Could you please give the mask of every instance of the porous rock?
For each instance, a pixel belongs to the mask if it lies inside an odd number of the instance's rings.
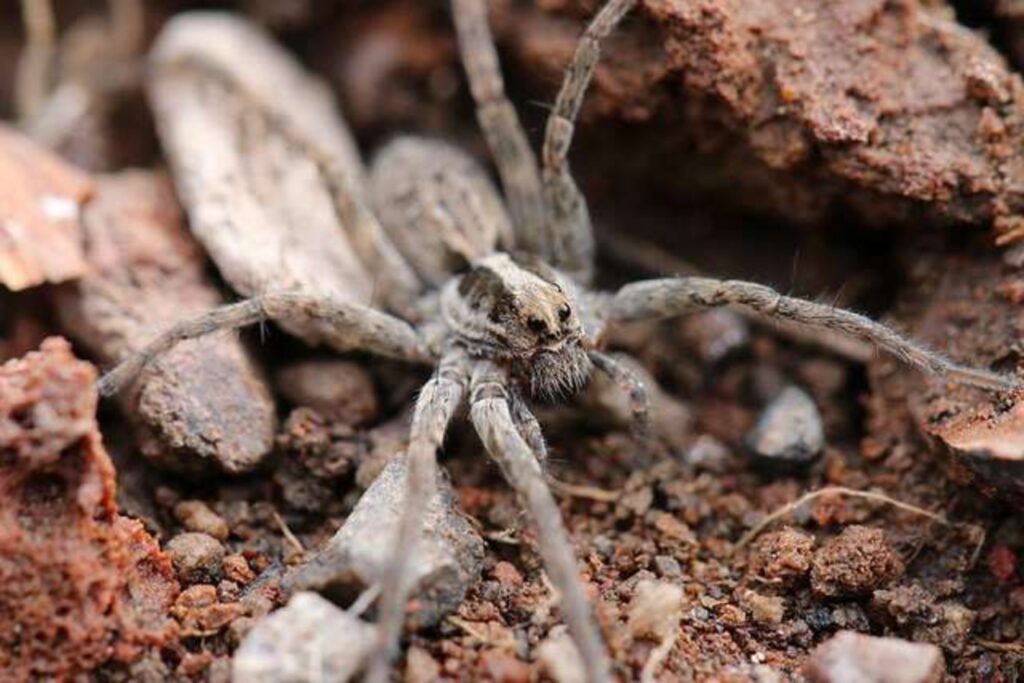
[[[130,662],[144,655],[147,648],[172,644],[176,629],[167,615],[178,589],[170,561],[139,522],[118,515],[115,499],[115,473],[96,425],[96,371],[91,365],[74,358],[66,341],[51,337],[38,351],[0,366],[0,669],[14,679],[70,679],[84,675],[108,661]]]
[[[363,495],[343,526],[315,557],[286,578],[283,585],[287,591],[317,590],[343,602],[353,599],[359,592],[378,582],[390,562],[405,500],[406,461],[404,455],[392,459]],[[456,494],[446,476],[439,472],[436,495],[429,504],[415,558],[405,558],[416,570],[416,610],[407,617],[414,628],[433,625],[458,606],[482,569],[484,543],[478,533],[458,511]]]
[[[812,653],[805,667],[805,673],[812,683],[936,683],[942,680],[945,670],[944,660],[941,651],[933,645],[916,643],[894,638],[880,638],[843,630],[815,649]]]
[[[183,225],[182,212],[166,175],[143,171],[128,171],[96,178],[96,195],[83,212],[82,227],[90,271],[76,282],[59,289],[57,310],[62,326],[103,363],[111,366],[141,349],[158,334],[174,324],[226,303],[207,274],[205,256]],[[164,467],[191,473],[220,469],[234,473],[252,470],[272,448],[276,414],[268,388],[240,340],[230,335],[214,335],[181,343],[149,364],[134,384],[117,397],[136,432],[142,454]]]
[[[857,525],[851,525],[821,547],[814,555],[811,571],[811,586],[814,593],[820,597],[854,597],[866,595],[877,589],[886,587],[903,574],[904,568],[903,562],[889,543],[882,529]]]
[[[232,680],[238,683],[312,683],[322,681],[342,683],[351,679],[357,674],[377,640],[374,628],[357,617],[350,615],[316,593],[299,592],[292,597],[287,605],[258,622],[246,636],[233,657]]]

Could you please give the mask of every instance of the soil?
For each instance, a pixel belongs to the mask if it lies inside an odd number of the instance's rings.
[[[694,318],[632,328],[613,342],[634,355],[693,416],[672,440],[652,441],[568,407],[542,412],[553,476],[572,485],[559,494],[561,510],[620,678],[634,681],[664,638],[674,638],[657,680],[801,681],[809,654],[836,632],[850,630],[936,644],[944,655],[946,680],[1014,681],[1024,678],[1024,596],[1020,403],[916,377],[885,358],[862,364],[754,322],[724,323]],[[960,360],[1011,372],[1019,368],[1023,257],[1016,242],[1024,176],[1020,159],[1024,96],[1019,77],[998,52],[1012,43],[968,31],[944,2],[648,0],[613,39],[585,111],[573,159],[601,234],[643,236],[705,271],[769,282],[802,295],[822,294],[881,317]],[[424,371],[353,355],[340,362],[275,330],[242,334],[245,349],[226,352],[272,393],[278,416],[272,456],[253,471],[198,473],[148,460],[130,407],[103,404],[95,427],[94,370],[53,340],[39,354],[0,367],[0,382],[63,387],[64,393],[31,400],[69,409],[74,444],[34,441],[7,390],[0,392],[0,549],[30,547],[21,560],[0,559],[0,642],[23,627],[37,639],[14,664],[0,658],[5,680],[87,672],[95,681],[230,680],[230,657],[255,622],[286,602],[281,578],[328,542],[387,458],[402,449],[409,408]],[[259,18],[335,89],[365,155],[398,131],[443,135],[484,158],[444,8],[416,0],[358,3],[246,1],[229,7]],[[442,455],[463,511],[488,543],[482,576],[452,616],[409,636],[401,668],[406,681],[557,679],[560,617],[521,507],[469,429],[458,427]],[[560,68],[594,2],[503,0],[492,5],[510,90],[536,138]],[[820,455],[797,467],[775,468],[749,450],[748,435],[767,404],[790,384],[804,388],[820,411],[827,443]],[[46,285],[23,293],[0,292],[2,360],[18,358],[53,334],[76,335],[55,311],[69,291]],[[148,123],[139,123],[88,149],[115,149],[100,163],[60,150],[90,170],[161,164]],[[777,509],[825,486],[881,492],[933,516],[835,492],[799,506],[740,547],[739,540]],[[85,478],[89,491],[50,490],[38,506],[22,480],[42,448],[50,471]],[[653,580],[679,588],[678,631],[651,622]],[[86,616],[76,647],[50,650],[53,609]],[[607,287],[650,273],[607,253],[599,277]],[[42,608],[21,601],[85,574],[100,588],[59,592]],[[148,7],[147,36],[187,4],[162,0]],[[7,30],[14,14],[5,8],[0,21],[0,54],[14,54],[21,38]],[[33,574],[47,552],[65,558],[40,578],[8,585],[5,576]],[[74,346],[77,356],[107,365],[113,355],[95,344]],[[12,68],[2,68],[0,112],[11,113]],[[63,29],[88,12],[89,3],[69,3],[58,19]],[[147,121],[142,99],[128,97],[128,121]],[[233,297],[215,275],[197,285]],[[976,20],[994,25],[1007,15],[992,10]],[[829,6],[802,24],[791,17]],[[858,28],[834,41],[848,21]]]

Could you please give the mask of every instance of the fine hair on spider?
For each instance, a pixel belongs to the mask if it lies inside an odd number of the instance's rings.
[[[377,154],[370,169],[369,197],[345,196],[350,213],[356,208],[361,221],[375,221],[419,280],[421,305],[405,319],[364,305],[290,292],[273,292],[220,308],[173,326],[99,380],[102,393],[109,396],[131,382],[148,363],[181,341],[270,319],[279,322],[315,319],[331,334],[332,345],[433,366],[434,372],[417,397],[409,435],[407,493],[392,562],[380,584],[379,645],[367,671],[368,681],[388,681],[401,637],[405,610],[415,574],[409,564],[419,540],[424,512],[436,486],[437,456],[450,423],[464,405],[485,448],[519,496],[538,531],[537,544],[546,572],[561,595],[563,613],[589,681],[611,681],[613,667],[579,577],[573,547],[542,467],[546,451],[540,426],[530,409],[530,400],[560,401],[582,390],[594,371],[604,373],[629,396],[637,421],[645,418],[648,402],[643,384],[624,365],[602,351],[606,331],[624,322],[665,318],[707,308],[736,306],[811,329],[825,329],[858,338],[924,373],[997,391],[1018,388],[1016,379],[960,365],[860,314],[784,295],[758,283],[697,277],[666,278],[631,283],[610,294],[590,289],[594,265],[594,240],[586,203],[571,175],[567,159],[576,118],[599,56],[601,43],[637,0],[610,0],[596,13],[580,39],[548,119],[539,161],[505,92],[484,0],[451,0],[459,48],[482,129],[501,182],[501,193],[474,159],[447,143],[407,136],[393,140]],[[316,140],[302,140],[296,132],[294,141],[316,151]]]

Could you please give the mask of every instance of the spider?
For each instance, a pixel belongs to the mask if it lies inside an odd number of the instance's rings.
[[[866,341],[919,371],[994,390],[1016,388],[1015,379],[954,363],[877,322],[856,313],[784,295],[758,283],[697,277],[679,277],[633,282],[612,293],[593,291],[594,241],[587,205],[570,173],[567,159],[576,119],[604,40],[637,0],[608,0],[587,26],[571,60],[546,125],[540,164],[506,94],[484,0],[451,0],[458,44],[481,125],[504,191],[504,199],[475,161],[449,143],[413,137],[396,138],[377,155],[371,169],[370,211],[361,209],[362,219],[377,221],[425,292],[408,319],[360,304],[294,292],[265,293],[174,325],[100,379],[100,392],[109,396],[130,382],[148,363],[181,341],[270,319],[282,323],[316,320],[335,345],[435,367],[416,400],[408,446],[407,504],[402,514],[392,564],[381,580],[378,649],[369,665],[368,680],[386,681],[401,637],[405,607],[413,587],[411,563],[426,507],[436,488],[437,458],[450,424],[464,406],[486,449],[524,503],[539,533],[536,540],[546,570],[562,598],[564,615],[589,681],[611,681],[612,665],[579,578],[575,555],[544,473],[545,442],[530,401],[563,401],[582,389],[594,372],[604,373],[628,393],[637,421],[645,419],[647,399],[643,382],[602,348],[607,330],[627,322],[665,318],[700,309],[735,306],[813,329],[827,329]]]

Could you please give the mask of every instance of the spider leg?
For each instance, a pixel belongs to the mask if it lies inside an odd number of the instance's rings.
[[[489,361],[479,361],[474,369],[471,382],[471,419],[491,457],[497,461],[506,478],[525,503],[538,531],[537,540],[545,568],[562,597],[567,624],[580,652],[586,671],[586,680],[600,683],[611,680],[610,663],[595,619],[585,596],[569,537],[560,517],[560,512],[537,459],[520,432],[511,414],[507,375],[500,367]]]
[[[606,375],[614,382],[627,394],[635,428],[644,431],[650,422],[650,401],[647,388],[641,378],[611,355],[597,351],[591,351],[589,355],[595,367]]]
[[[452,5],[460,52],[477,110],[477,117],[495,161],[508,201],[517,233],[518,247],[544,255],[548,253],[544,230],[545,215],[537,160],[513,106],[506,96],[496,49],[488,23],[485,0],[452,0]]]
[[[270,319],[280,321],[307,319],[315,321],[322,329],[324,339],[337,350],[365,350],[382,356],[418,362],[432,362],[432,355],[416,331],[408,324],[400,319],[360,304],[336,301],[327,298],[296,293],[278,293],[264,295],[216,308],[192,318],[179,322],[157,336],[141,350],[125,359],[100,379],[98,385],[101,395],[109,396],[123,389],[151,362],[180,342],[204,336],[222,330],[235,329]]]
[[[1020,385],[1018,379],[993,372],[960,365],[900,334],[891,328],[862,315],[832,306],[783,295],[767,286],[744,281],[714,279],[699,277],[681,277],[640,281],[625,286],[610,300],[607,319],[609,324],[639,320],[670,317],[697,309],[736,305],[752,310],[766,317],[786,321],[813,329],[827,329],[862,340],[927,374],[945,377],[952,381],[993,390],[1017,389]]]
[[[534,414],[530,410],[519,391],[510,392],[510,412],[513,420],[522,436],[542,467],[546,463],[548,456],[547,445],[539,422]]]
[[[424,385],[416,404],[407,456],[408,462],[406,505],[402,512],[394,553],[389,569],[382,578],[379,626],[379,643],[366,679],[370,683],[386,683],[390,677],[390,665],[397,651],[404,621],[404,612],[414,579],[411,562],[415,555],[428,505],[436,489],[437,466],[436,453],[441,447],[448,427],[455,413],[463,403],[469,378],[469,362],[463,351],[451,351],[442,358],[433,377]]]
[[[26,44],[18,60],[15,79],[15,105],[19,117],[25,123],[40,111],[50,93],[49,70],[55,58],[57,37],[56,23],[52,3],[48,0],[39,1],[21,0],[21,9],[23,26],[26,37]]]
[[[636,4],[636,0],[608,0],[586,29],[568,66],[553,109],[547,120],[542,153],[543,167],[543,189],[554,253],[552,259],[554,264],[588,281],[592,273],[594,256],[594,238],[587,204],[570,173],[567,158],[574,131],[574,122],[600,56],[600,44],[611,32],[627,12]]]

